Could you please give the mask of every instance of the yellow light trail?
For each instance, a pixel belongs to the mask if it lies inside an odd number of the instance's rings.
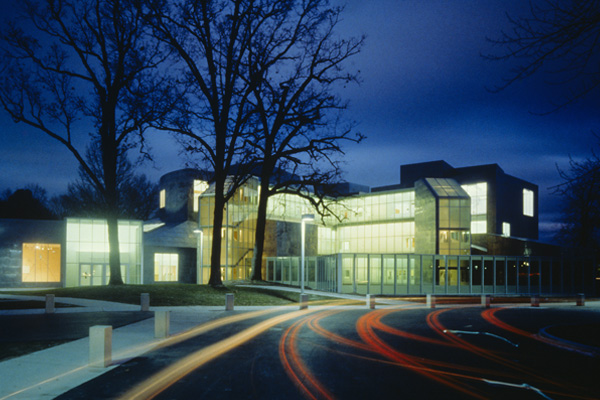
[[[183,341],[223,326],[229,324],[253,318],[282,310],[277,308],[262,310],[234,315],[208,322],[168,338],[157,344],[153,342],[129,348],[118,353],[113,354],[113,360],[120,360],[127,359],[134,355],[153,349],[161,348],[179,343]],[[89,368],[90,365],[86,364],[36,383],[16,391],[0,398],[0,400],[6,400],[20,394],[62,378]]]
[[[292,312],[284,315],[276,316],[252,326],[226,339],[220,341],[204,348],[182,359],[140,383],[118,398],[123,399],[134,400],[139,399],[149,399],[153,398],[165,390],[173,384],[196,369],[231,350],[243,344],[261,334],[272,327],[284,322],[318,311],[314,309],[307,309]]]

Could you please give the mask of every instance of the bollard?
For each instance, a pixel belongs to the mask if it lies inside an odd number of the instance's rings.
[[[431,295],[432,294],[427,294],[426,297],[426,307],[429,308],[435,308],[435,296]]]
[[[233,311],[234,309],[234,294],[232,293],[227,293],[226,296],[226,311]]]
[[[170,311],[155,311],[155,333],[154,338],[166,338],[169,336],[170,320]]]
[[[141,296],[141,311],[150,311],[150,297],[149,293],[142,293]]]
[[[89,327],[90,346],[89,349],[89,363],[90,367],[107,368],[112,362],[112,326],[100,325]]]
[[[300,294],[300,310],[307,309],[308,307],[308,294]]]
[[[583,294],[578,294],[576,298],[576,305],[579,306],[585,306],[585,295]]]
[[[55,312],[55,295],[53,294],[46,294],[45,297],[45,313],[47,314],[51,314]]]
[[[370,295],[371,294],[367,294],[366,297],[366,302],[367,308],[371,309],[375,309],[375,305],[376,301],[375,302],[375,297]]]
[[[531,298],[531,306],[534,307],[539,307],[540,298],[539,295],[532,295]]]
[[[490,308],[491,302],[491,295],[487,294],[482,294],[481,297],[481,305],[486,308]]]

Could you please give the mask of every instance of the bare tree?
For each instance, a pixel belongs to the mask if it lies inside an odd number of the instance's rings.
[[[158,200],[158,185],[149,181],[145,175],[136,174],[133,163],[128,159],[126,153],[120,153],[117,158],[118,218],[145,220],[151,218]],[[103,218],[107,212],[106,205],[102,195],[81,166],[79,171],[79,179],[69,184],[66,193],[52,198],[51,204],[53,212],[61,218],[69,216]],[[94,171],[94,175],[98,177],[103,181],[103,174],[101,152],[98,148],[99,143],[93,142],[86,152],[86,160],[90,168]]]
[[[512,69],[510,76],[495,90],[501,90],[518,81],[523,80],[539,72],[543,73],[550,84],[563,85],[569,89],[565,97],[556,102],[556,108],[560,108],[577,100],[600,87],[600,3],[596,0],[537,0],[530,3],[530,15],[526,17],[508,17],[513,30],[503,33],[499,39],[491,39],[491,42],[503,49],[500,54],[485,56],[493,60],[515,60],[518,65]]]
[[[10,22],[0,35],[4,63],[1,76],[0,101],[15,122],[26,123],[63,144],[76,159],[105,204],[110,252],[110,284],[121,284],[119,245],[117,221],[119,209],[118,159],[134,146],[149,123],[169,109],[169,91],[160,89],[160,80],[155,77],[157,66],[163,59],[162,49],[154,43],[149,42],[136,0],[43,0],[37,1],[25,0],[20,17]],[[98,145],[101,168],[97,171],[89,164],[81,150],[87,141],[88,134]]]
[[[330,7],[328,1],[310,1],[306,2],[287,2],[287,7],[276,9],[264,24],[268,27],[263,34],[250,42],[246,57],[243,61],[248,86],[253,88],[249,100],[254,111],[252,138],[249,145],[258,161],[261,187],[258,205],[252,280],[262,280],[261,266],[263,253],[268,199],[277,193],[291,193],[302,196],[311,202],[318,212],[328,213],[325,197],[338,181],[341,173],[339,160],[335,157],[343,154],[342,142],[360,142],[362,135],[352,133],[352,125],[341,122],[341,112],[346,109],[346,104],[337,95],[342,87],[357,80],[356,73],[349,73],[344,70],[345,62],[360,51],[364,37],[345,39],[338,37],[335,29],[339,22],[342,9]],[[253,86],[251,78],[257,82]]]
[[[581,161],[570,160],[569,170],[559,170],[563,183],[554,187],[554,192],[562,196],[563,203],[563,225],[557,237],[565,244],[588,251],[598,251],[600,247],[600,158],[594,153],[591,157]]]

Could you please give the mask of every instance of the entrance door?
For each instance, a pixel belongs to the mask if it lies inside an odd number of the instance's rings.
[[[80,286],[99,286],[104,285],[108,282],[109,274],[109,267],[105,264],[80,264]]]

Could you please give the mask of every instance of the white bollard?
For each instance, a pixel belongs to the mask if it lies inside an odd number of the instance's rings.
[[[540,299],[539,295],[532,295],[531,298],[531,307],[539,307]]]
[[[165,338],[169,337],[170,323],[170,311],[155,311],[155,333],[154,338]]]
[[[426,307],[429,308],[435,308],[435,296],[431,295],[432,294],[427,294],[426,297]]]
[[[366,297],[366,302],[367,308],[371,309],[375,309],[375,305],[376,301],[375,302],[375,297],[370,295],[371,294],[367,294]]]
[[[307,309],[308,307],[308,294],[300,294],[300,310]]]
[[[585,294],[578,294],[576,300],[576,305],[579,306],[585,306]]]
[[[490,308],[491,302],[491,296],[488,294],[482,294],[481,297],[481,305],[485,308]]]
[[[97,326],[93,326],[89,328],[90,345],[89,350],[89,363],[90,367],[105,368],[109,366],[112,362],[112,326],[99,325]]]
[[[150,297],[149,293],[142,293],[140,298],[141,304],[141,311],[150,311]]]
[[[232,293],[227,293],[226,296],[226,311],[233,311],[234,309],[234,294]]]
[[[51,314],[55,312],[55,295],[53,294],[46,294],[45,297],[45,313],[47,314]]]

